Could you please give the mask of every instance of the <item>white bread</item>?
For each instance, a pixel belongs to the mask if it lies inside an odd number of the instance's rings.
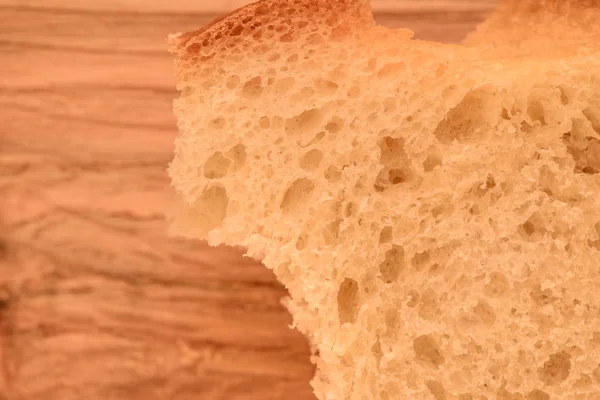
[[[294,324],[311,342],[318,371],[312,383],[318,399],[600,399],[600,62],[600,0],[532,0],[507,2],[462,45],[445,45],[411,39],[412,32],[375,26],[366,0],[265,0],[241,9],[203,29],[171,38],[180,95],[175,105],[180,131],[170,172],[179,200],[171,225],[174,232],[218,244],[245,246],[249,255],[263,261],[289,290],[288,307],[294,317]]]

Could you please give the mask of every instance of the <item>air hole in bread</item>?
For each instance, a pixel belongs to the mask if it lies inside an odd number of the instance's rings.
[[[393,228],[390,226],[385,226],[381,231],[379,237],[379,243],[381,244],[388,243],[392,242],[393,238]]]
[[[542,289],[541,284],[537,283],[533,287],[530,293],[530,297],[537,306],[544,306],[550,304],[556,300],[556,298],[553,294],[552,290],[548,288]]]
[[[296,83],[296,79],[292,77],[287,77],[278,80],[274,82],[273,87],[273,91],[278,95],[283,95],[289,93]]]
[[[550,398],[549,394],[545,392],[538,389],[532,391],[527,395],[526,400],[550,400]]]
[[[550,355],[548,360],[538,370],[538,375],[541,381],[547,385],[556,385],[564,381],[569,377],[571,366],[571,358],[570,354],[564,351],[563,351]]]
[[[542,217],[538,211],[536,211],[519,227],[520,231],[523,236],[531,240],[538,240],[547,232],[544,221]]]
[[[294,102],[304,102],[309,100],[315,93],[315,89],[309,86],[305,86],[297,93],[293,95],[290,99]]]
[[[596,231],[596,235],[597,239],[595,240],[590,239],[588,240],[588,244],[592,247],[596,248],[596,250],[600,251],[600,222],[599,222],[595,224],[594,225],[594,230]],[[600,333],[598,333],[598,341],[600,344]]]
[[[371,351],[378,363],[381,360],[383,353],[381,344],[379,340],[377,340],[373,345],[371,348]]]
[[[286,191],[281,204],[281,208],[284,214],[289,213],[294,213],[308,207],[314,188],[314,184],[309,178],[299,178],[292,183]]]
[[[345,278],[339,288],[337,297],[339,318],[341,323],[354,323],[356,320],[358,312],[359,298],[359,288],[356,280],[349,278]]]
[[[571,152],[574,149],[581,151],[585,151],[588,146],[588,139],[591,139],[595,134],[592,128],[591,124],[589,120],[585,118],[574,118],[572,121],[572,129],[568,132],[562,137],[564,143]],[[574,157],[577,162],[577,158],[574,155]]]
[[[356,182],[353,189],[353,195],[358,196],[363,195],[367,192],[364,190],[366,186],[367,176],[365,175],[361,175],[356,181]],[[360,219],[359,222],[360,224]]]
[[[420,299],[420,295],[418,291],[417,291],[413,289],[409,290],[407,294],[408,296],[407,306],[411,308],[412,308],[416,307],[419,303]]]
[[[340,131],[344,125],[342,124],[344,124],[342,119],[338,117],[334,117],[325,125],[325,129],[330,133],[336,133]]]
[[[455,140],[462,141],[467,141],[485,139],[486,135],[490,128],[496,125],[500,114],[497,110],[498,99],[496,97],[494,88],[489,85],[470,90],[463,98],[458,105],[448,111],[445,117],[437,126],[434,131],[434,135],[441,143],[451,143]]]
[[[263,37],[264,34],[265,36],[265,30],[263,29],[258,29],[253,33],[252,38],[256,41],[260,41]],[[269,60],[271,61],[275,61],[278,57],[274,58],[270,58]]]
[[[437,293],[432,288],[428,288],[421,294],[420,298],[418,316],[426,320],[431,321],[435,320],[439,315],[439,299]]]
[[[422,252],[416,253],[412,258],[411,263],[414,268],[418,271],[422,271],[425,267],[429,265],[431,258],[429,251],[424,251]]]
[[[564,105],[568,105],[576,95],[576,91],[571,87],[566,86],[564,85],[560,85],[559,87],[561,104]]]
[[[393,168],[388,171],[388,176],[387,178],[389,183],[393,185],[397,185],[401,183],[404,183],[410,180],[412,176],[412,171],[407,168],[403,169],[397,168]]]
[[[242,25],[237,25],[230,31],[229,35],[233,37],[241,35],[244,29],[244,26]]]
[[[410,166],[410,162],[404,148],[404,140],[400,138],[393,138],[387,135],[379,142],[380,152],[380,162],[385,166],[378,175],[374,184],[374,189],[379,192],[383,191],[389,187],[404,183],[409,182],[414,178],[414,174]]]
[[[285,285],[289,284],[294,279],[294,275],[292,273],[291,268],[291,264],[290,262],[286,262],[281,264],[274,269],[274,272],[279,276],[281,276],[281,282]]]
[[[431,172],[437,167],[442,165],[442,155],[440,151],[438,150],[434,150],[427,156],[423,163],[423,168],[425,172]]]
[[[431,209],[431,215],[436,219],[440,219],[441,216],[446,216],[450,214],[454,210],[454,206],[452,204],[448,203],[449,204],[441,204],[436,206]]]
[[[591,105],[587,107],[583,110],[584,117],[585,116],[589,121],[594,131],[598,134],[600,134],[600,105]]]
[[[535,127],[534,125],[530,124],[526,121],[523,121],[520,123],[519,130],[522,132],[526,134],[531,134],[533,131]]]
[[[300,251],[306,248],[309,239],[307,234],[303,233],[298,238],[296,242],[296,249]]]
[[[335,166],[330,166],[325,170],[324,175],[325,179],[331,183],[336,183],[340,181],[341,177],[341,170]]]
[[[397,109],[397,103],[396,99],[392,97],[388,97],[383,100],[383,109],[382,111],[386,114],[393,114]]]
[[[400,318],[399,311],[396,309],[390,309],[385,312],[385,318],[384,316],[385,324],[386,334],[392,337],[394,337],[402,326],[402,322]]]
[[[273,63],[278,60],[282,56],[279,53],[275,52],[273,53],[271,53],[268,57],[268,61],[271,63]]]
[[[289,43],[293,41],[294,39],[294,38],[293,34],[289,33],[288,33],[281,35],[279,39],[282,43]]]
[[[294,20],[295,27],[300,30],[301,29],[305,28],[308,24],[308,22],[304,20],[296,20],[295,22]]]
[[[259,122],[259,127],[262,129],[266,129],[270,128],[271,125],[269,117],[265,116],[264,116],[260,118],[258,124]]]
[[[474,308],[474,312],[486,325],[491,326],[495,323],[496,318],[496,314],[493,307],[484,299],[480,299]]]
[[[196,200],[189,210],[190,212],[188,216],[189,220],[194,224],[194,227],[204,234],[215,228],[219,227],[225,218],[229,200],[225,189],[220,186],[210,186],[204,190],[200,197]]]
[[[316,134],[315,134],[313,138],[307,141],[307,137],[301,138],[301,139],[297,141],[298,145],[302,148],[306,148],[307,147],[312,146],[318,143],[325,137],[325,131],[321,131]]]
[[[272,77],[276,76],[277,72],[278,71],[274,68],[269,68],[266,70],[266,74],[270,77],[272,78]]]
[[[426,364],[437,368],[444,364],[445,358],[441,349],[432,335],[421,335],[413,340],[413,347],[416,356],[418,360],[422,361]]]
[[[408,157],[404,148],[404,139],[400,138],[394,138],[389,136],[385,136],[379,143],[380,153],[380,162],[384,165],[392,167],[402,166],[406,164],[408,160]]]
[[[306,42],[310,45],[315,45],[319,44],[324,43],[326,39],[319,33],[313,33],[306,38]]]
[[[509,282],[505,275],[498,271],[496,271],[489,274],[487,283],[485,286],[484,292],[487,296],[492,297],[501,297],[505,295],[509,288]]]
[[[280,33],[284,33],[288,31],[288,27],[284,22],[283,24],[279,24],[276,26],[275,27],[275,32]],[[284,21],[285,23],[285,20]]]
[[[397,245],[393,245],[392,248],[386,251],[384,260],[380,263],[379,268],[380,275],[382,280],[387,283],[391,283],[397,280],[401,272],[404,268],[405,264],[405,260],[404,247]]]
[[[353,86],[349,88],[347,93],[348,97],[355,98],[359,96],[361,92],[361,90],[359,86]]]
[[[222,152],[217,152],[210,156],[204,165],[204,176],[209,179],[218,179],[223,177],[227,175],[229,166],[231,165],[232,161],[224,156]]]
[[[431,276],[436,276],[442,273],[443,271],[443,267],[442,265],[438,263],[433,263],[435,264],[432,264],[428,271],[428,274]]]
[[[535,122],[539,122],[543,126],[547,124],[545,116],[545,112],[544,107],[540,99],[529,100],[528,108],[527,109],[527,113],[531,120]]]
[[[596,174],[600,173],[600,140],[593,138],[588,138],[588,146],[586,150],[587,165],[582,168],[582,172],[589,174]]]
[[[195,92],[194,88],[189,86],[185,86],[180,89],[181,93],[181,97],[187,97],[192,96]]]
[[[459,100],[460,93],[458,85],[454,84],[452,84],[448,86],[442,91],[441,95],[443,99],[449,102],[454,102],[455,100]]]
[[[246,163],[246,146],[240,143],[232,147],[225,155],[228,158],[233,161],[232,173],[236,171],[243,167]]]
[[[596,382],[600,383],[600,364],[598,364],[596,368],[592,371],[592,375],[596,381]]]
[[[358,212],[358,207],[356,203],[354,202],[350,202],[346,205],[344,213],[345,218],[346,217],[350,217],[355,216]]]
[[[401,75],[408,68],[404,62],[397,62],[395,63],[390,63],[382,67],[377,73],[377,78],[388,78]]]
[[[212,119],[209,123],[208,126],[213,129],[216,130],[221,130],[225,127],[226,123],[225,119],[221,117],[217,117],[219,118]]]
[[[436,400],[446,400],[447,398],[446,390],[441,382],[436,380],[429,380],[425,382],[428,389]]]
[[[261,56],[267,53],[271,50],[271,46],[270,46],[266,43],[262,43],[264,44],[260,44],[252,49],[252,50],[256,56]]]
[[[326,225],[322,232],[322,236],[324,240],[326,245],[330,245],[335,244],[339,236],[340,225],[342,221],[341,219],[338,219]]]
[[[314,86],[316,90],[316,92],[320,94],[326,96],[335,93],[338,88],[338,84],[332,81],[320,78],[316,78],[314,81]]]
[[[496,187],[496,183],[495,180],[492,175],[488,175],[485,181],[477,184],[475,186],[472,190],[471,192],[476,196],[481,198],[485,196],[490,190]]]
[[[206,90],[208,90],[214,88],[216,85],[216,81],[212,79],[207,79],[203,82],[202,83],[202,88]]]
[[[581,374],[577,380],[575,381],[574,386],[575,388],[582,389],[588,387],[593,384],[593,380],[591,376],[588,374]]]
[[[251,99],[256,99],[261,96],[263,91],[262,82],[262,77],[258,76],[251,79],[245,83],[242,89],[242,93],[246,98]]]
[[[319,149],[314,149],[309,151],[301,158],[300,163],[301,168],[309,172],[315,171],[319,166],[323,158],[323,154]]]
[[[285,129],[288,135],[298,136],[299,135],[314,134],[316,130],[320,127],[323,119],[323,112],[319,109],[312,109],[303,112],[295,117],[290,118],[285,121]]]

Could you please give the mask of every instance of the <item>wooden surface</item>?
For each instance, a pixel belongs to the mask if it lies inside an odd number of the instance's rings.
[[[0,391],[6,399],[162,399],[312,399],[309,380],[313,372],[304,338],[286,327],[292,320],[278,302],[285,293],[268,270],[242,256],[239,250],[207,247],[204,243],[166,237],[163,216],[171,197],[165,169],[170,159],[176,128],[170,105],[175,96],[170,57],[165,51],[165,37],[170,33],[198,28],[238,1],[163,0],[0,0]],[[384,25],[412,27],[422,39],[460,40],[491,8],[495,1],[404,1],[382,0],[376,2],[377,20]]]

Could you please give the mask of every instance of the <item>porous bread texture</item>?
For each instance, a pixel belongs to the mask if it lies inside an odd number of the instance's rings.
[[[289,290],[287,305],[294,318],[294,326],[309,337],[318,371],[312,383],[318,399],[359,399],[600,399],[600,27],[599,1],[526,1],[506,3],[462,45],[448,45],[410,39],[412,32],[375,26],[366,1],[265,0],[237,11],[202,30],[172,38],[180,96],[175,105],[180,131],[169,172],[180,201],[170,223],[174,232],[218,244],[245,246],[249,255],[261,260]]]

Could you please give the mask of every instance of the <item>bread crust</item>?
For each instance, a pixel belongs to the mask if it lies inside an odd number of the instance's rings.
[[[181,54],[181,52],[194,53],[202,47],[208,47],[215,42],[228,37],[241,38],[254,34],[256,30],[268,23],[273,23],[282,18],[294,17],[304,12],[306,17],[317,17],[306,22],[316,23],[325,16],[329,18],[339,18],[340,22],[369,24],[373,22],[369,0],[261,0],[235,10],[230,13],[215,20],[206,26],[197,30],[173,36],[169,40],[171,53]]]

